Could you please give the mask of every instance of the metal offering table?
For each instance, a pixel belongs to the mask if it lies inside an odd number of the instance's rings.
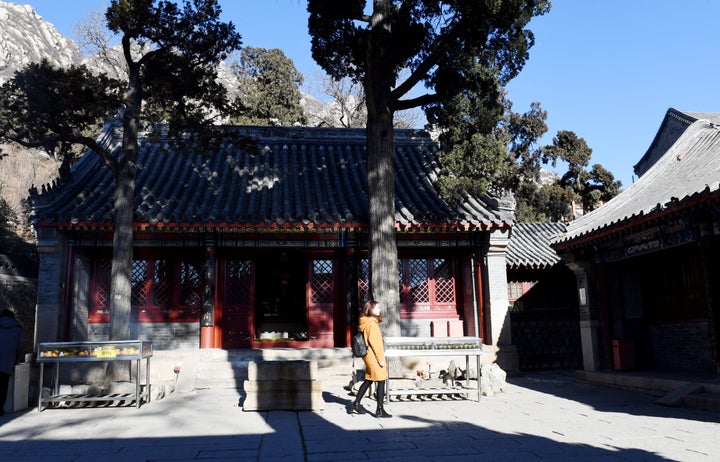
[[[37,361],[40,365],[39,378],[39,389],[38,410],[42,411],[43,405],[61,402],[116,401],[125,401],[134,400],[138,409],[144,398],[145,402],[150,402],[150,358],[153,354],[152,342],[136,340],[122,341],[55,342],[51,343],[42,343],[38,344]],[[60,363],[78,364],[103,361],[136,361],[135,376],[135,394],[119,393],[98,395],[92,394],[59,394],[59,369]],[[52,394],[48,397],[42,397],[45,363],[54,363]],[[141,389],[140,376],[141,360],[146,361],[145,381],[144,390]]]
[[[464,356],[466,360],[466,371],[465,384],[460,383],[444,384],[438,386],[393,388],[388,380],[386,397],[406,395],[467,395],[475,394],[480,402],[481,390],[479,377],[480,369],[480,358],[483,353],[482,346],[482,339],[477,337],[386,337],[385,342],[385,357],[409,357],[414,356],[418,357],[447,356]],[[469,386],[470,357],[475,357],[478,376],[476,389]]]

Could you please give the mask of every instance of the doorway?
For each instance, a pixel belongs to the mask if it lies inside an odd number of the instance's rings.
[[[281,342],[304,341],[308,339],[308,327],[306,303],[307,254],[294,250],[284,249],[267,251],[255,261],[256,285],[255,310],[255,340],[261,342]]]

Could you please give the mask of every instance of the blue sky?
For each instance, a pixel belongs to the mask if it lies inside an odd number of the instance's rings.
[[[628,187],[633,181],[633,166],[647,150],[668,108],[694,112],[720,112],[720,61],[717,57],[717,29],[720,16],[720,0],[554,0],[551,13],[531,21],[530,28],[535,34],[536,41],[524,70],[508,87],[515,112],[526,112],[533,101],[539,101],[548,114],[549,133],[541,142],[547,145],[558,130],[570,130],[586,140],[593,152],[591,163],[601,163]],[[270,48],[281,48],[308,80],[320,69],[312,61],[306,22],[305,2],[300,0],[220,0],[223,10],[223,19],[232,21],[243,37],[243,45]],[[109,3],[105,0],[27,0],[43,18],[52,23],[66,36],[74,37],[74,25],[83,19],[91,9],[101,9]]]

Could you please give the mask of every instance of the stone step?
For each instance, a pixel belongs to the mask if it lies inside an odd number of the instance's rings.
[[[690,383],[686,383],[672,390],[664,395],[656,401],[657,404],[674,407],[679,407],[683,406],[697,409],[720,412],[720,385],[714,384],[706,384],[695,382]]]
[[[691,408],[705,410],[715,412],[720,412],[720,393],[717,392],[701,391],[700,392],[692,393],[684,396],[682,401],[684,405]]]
[[[656,401],[657,404],[675,407],[684,404],[684,399],[689,395],[703,391],[702,390],[702,385],[698,384],[686,384],[671,391]]]

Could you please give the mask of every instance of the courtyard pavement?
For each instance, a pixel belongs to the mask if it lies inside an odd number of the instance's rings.
[[[52,408],[40,412],[35,408],[0,417],[0,462],[44,462],[223,461],[392,461],[396,462],[467,461],[499,462],[504,461],[720,461],[720,413],[655,405],[656,397],[575,382],[573,372],[548,372],[509,377],[506,391],[474,401],[447,398],[391,402],[386,408],[394,415],[389,419],[377,419],[370,414],[348,415],[347,406],[352,398],[342,386],[331,385],[324,389],[325,408],[320,411],[292,411],[243,412],[241,392],[233,389],[211,389],[175,394],[140,407]],[[374,412],[375,401],[365,398],[364,407]]]

